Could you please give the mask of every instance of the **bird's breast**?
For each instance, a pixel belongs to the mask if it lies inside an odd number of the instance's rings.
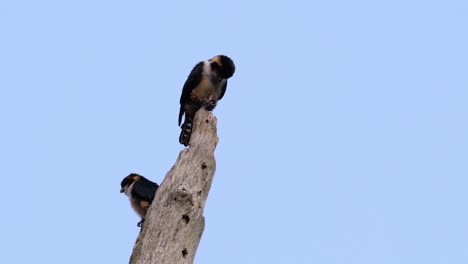
[[[210,80],[208,78],[204,77],[198,86],[193,89],[191,94],[192,100],[202,101],[205,97],[206,98],[214,97],[217,101],[221,93],[221,89],[219,83],[214,83]]]
[[[142,204],[134,199],[131,199],[131,205],[132,207],[139,216],[143,218],[146,214],[146,209],[150,206],[143,207]]]

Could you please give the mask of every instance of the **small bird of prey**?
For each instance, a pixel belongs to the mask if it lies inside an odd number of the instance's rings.
[[[125,193],[128,197],[130,201],[132,207],[135,211],[141,218],[141,221],[137,223],[137,227],[141,227],[145,219],[147,211],[153,200],[155,196],[156,191],[159,185],[147,179],[141,175],[135,173],[131,173],[122,180],[120,192]]]
[[[181,132],[179,138],[179,142],[185,146],[189,145],[191,133],[192,133],[193,120],[196,113],[202,106],[209,111],[212,111],[216,106],[218,101],[223,98],[226,91],[227,84],[227,80],[232,77],[235,71],[235,66],[232,60],[228,57],[224,55],[218,55],[208,60],[199,62],[191,71],[183,87],[180,102],[180,108],[178,122],[179,126],[181,126]],[[183,115],[185,116],[183,124],[181,125]]]

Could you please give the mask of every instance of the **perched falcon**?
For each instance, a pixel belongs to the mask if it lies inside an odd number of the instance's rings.
[[[159,186],[155,183],[136,173],[131,173],[122,180],[120,192],[126,194],[129,198],[132,207],[141,218],[142,218],[140,222],[136,226],[141,227],[145,219],[146,214],[148,209],[152,202],[155,196],[156,191]]]
[[[217,104],[218,100],[222,99],[225,93],[227,85],[227,80],[235,73],[235,66],[232,60],[228,57],[224,55],[218,55],[209,60],[200,62],[196,65],[190,73],[183,87],[182,94],[180,100],[180,109],[178,123],[180,127],[182,119],[185,113],[184,122],[181,127],[181,133],[178,141],[185,146],[189,145],[191,133],[192,133],[193,120],[197,111],[203,106],[210,111],[214,109]]]

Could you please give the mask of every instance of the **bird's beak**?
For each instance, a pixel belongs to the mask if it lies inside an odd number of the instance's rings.
[[[124,188],[121,188],[120,190],[120,194],[121,193],[125,192]]]

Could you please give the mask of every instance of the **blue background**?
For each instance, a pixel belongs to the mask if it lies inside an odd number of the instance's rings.
[[[0,113],[1,125],[0,158],[2,173],[0,244],[3,263],[127,263],[138,231],[138,217],[130,208],[127,198],[119,193],[121,179],[131,172],[137,172],[160,183],[182,148],[178,141],[177,119],[182,86],[194,64],[218,54],[228,54],[236,63],[237,71],[229,83],[226,95],[214,111],[218,119],[219,144],[216,152],[217,170],[205,210],[206,228],[195,259],[195,263],[344,263],[348,264],[403,263],[468,263],[467,193],[468,179],[468,74],[467,2],[462,1],[165,1],[4,1],[0,3]]]

